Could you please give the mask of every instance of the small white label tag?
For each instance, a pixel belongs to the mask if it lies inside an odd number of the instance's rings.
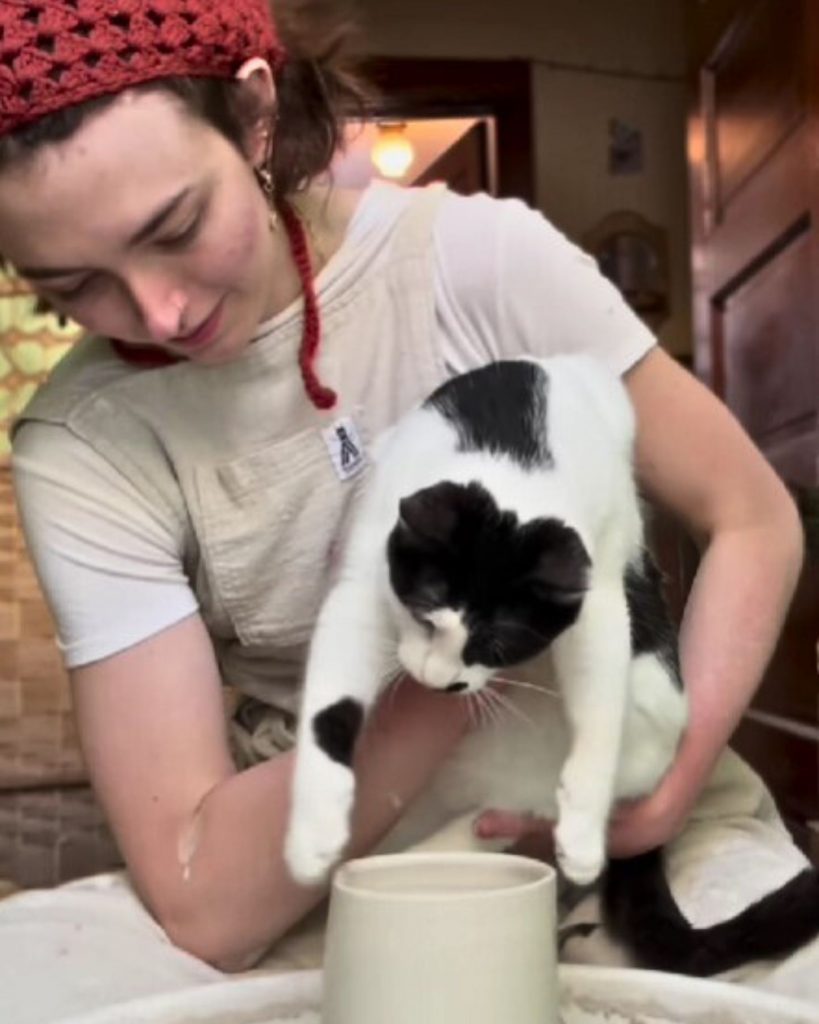
[[[330,428],[323,430],[322,434],[335,470],[339,478],[344,482],[358,474],[365,464],[366,456],[356,425],[351,417],[341,417]]]

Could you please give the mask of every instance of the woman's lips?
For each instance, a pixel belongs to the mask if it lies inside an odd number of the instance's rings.
[[[222,308],[223,304],[221,300],[213,311],[194,331],[187,335],[175,337],[172,341],[187,348],[201,347],[211,342],[215,337],[220,326]]]

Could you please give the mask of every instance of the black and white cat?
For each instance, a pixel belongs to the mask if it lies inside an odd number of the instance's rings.
[[[677,910],[664,875],[661,850],[605,866],[605,836],[613,802],[650,793],[666,772],[687,722],[687,709],[678,666],[676,635],[665,607],[659,574],[645,547],[643,517],[633,473],[634,413],[621,381],[588,356],[499,361],[449,381],[383,437],[344,552],[339,574],[321,609],[308,658],[285,857],[293,876],[304,884],[322,880],[344,852],[354,798],[353,751],[366,714],[398,667],[429,687],[469,699],[494,718],[493,727],[472,730],[379,848],[379,853],[419,845],[478,848],[471,824],[479,810],[494,806],[554,818],[558,865],[571,882],[586,885],[602,875],[602,904],[607,927],[647,967],[709,975],[752,959],[791,951],[819,932],[819,881],[810,869],[725,924],[694,930]]]

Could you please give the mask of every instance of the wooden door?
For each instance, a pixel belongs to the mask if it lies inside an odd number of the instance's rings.
[[[779,646],[754,705],[738,731],[734,744],[771,783],[798,838],[810,844],[810,823],[819,820],[819,716],[817,712],[817,638],[819,631],[819,219],[817,76],[819,72],[819,7],[813,0],[701,0],[687,4],[691,91],[688,143],[691,188],[696,371],[730,407],[801,502],[810,551],[799,589]]]
[[[495,190],[490,179],[489,165],[489,143],[486,122],[480,121],[471,127],[451,146],[434,161],[413,183],[418,186],[440,181],[444,182],[454,191],[467,196],[481,191],[491,193]]]

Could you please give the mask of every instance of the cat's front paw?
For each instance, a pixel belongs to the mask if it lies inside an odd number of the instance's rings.
[[[340,859],[348,837],[345,830],[336,830],[335,838],[328,838],[326,832],[319,834],[312,824],[308,826],[296,824],[288,832],[285,844],[285,860],[289,871],[294,880],[305,886],[318,885],[325,881],[334,865]]]
[[[599,829],[593,828],[581,818],[570,818],[566,820],[561,819],[555,830],[555,845],[558,864],[568,879],[579,885],[588,885],[595,881],[602,871],[605,860],[605,843]]]
[[[331,771],[322,771],[323,783],[314,778],[307,792],[301,787],[296,788],[291,816],[284,847],[284,860],[293,878],[304,886],[324,882],[333,866],[340,860],[350,837],[350,818],[354,797],[354,778],[352,772],[337,765],[330,765]]]
[[[588,885],[595,881],[604,867],[606,830],[605,821],[601,824],[597,815],[574,808],[563,794],[563,798],[558,800],[559,806],[559,817],[554,834],[556,855],[559,866],[569,880],[579,885]]]

